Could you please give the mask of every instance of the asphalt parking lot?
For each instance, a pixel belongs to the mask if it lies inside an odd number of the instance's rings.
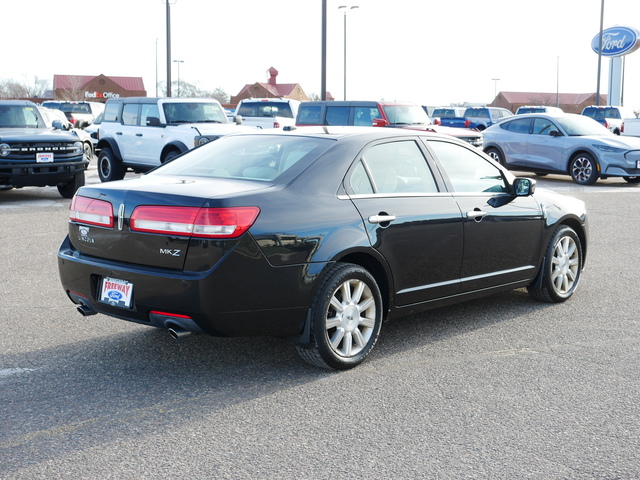
[[[577,186],[567,176],[538,177],[538,185],[585,200],[590,213],[590,240],[586,269],[576,294],[565,304],[549,305],[532,301],[524,289],[384,324],[379,344],[363,366],[341,373],[320,370],[303,363],[287,340],[270,338],[230,339],[195,336],[176,342],[167,333],[101,316],[81,317],[65,296],[58,281],[56,251],[66,232],[69,203],[53,188],[0,191],[0,284],[3,294],[0,309],[0,479],[138,479],[143,478],[294,479],[640,479],[640,375],[640,326],[636,304],[640,250],[638,231],[640,188],[612,178],[591,186]],[[87,182],[98,182],[94,166]]]

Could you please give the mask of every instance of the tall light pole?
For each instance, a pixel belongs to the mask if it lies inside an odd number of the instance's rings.
[[[492,79],[494,82],[494,103],[496,102],[497,92],[497,82],[501,79],[497,78],[492,78]]]
[[[173,60],[173,62],[178,64],[178,77],[177,75],[178,81],[178,97],[180,97],[181,90],[180,77],[180,64],[185,62],[182,60]]]
[[[603,33],[603,28],[604,6],[604,0],[601,0],[600,28],[599,34],[598,55],[598,62],[597,81],[596,102],[596,106],[600,106],[600,83],[601,71],[602,55]]]
[[[350,6],[343,5],[338,7],[339,10],[343,10],[344,16],[344,90],[343,88],[344,100],[348,99],[347,98],[346,94],[347,78],[347,11],[359,8],[360,7],[356,5]]]
[[[163,0],[166,4],[166,39],[167,45],[166,49],[167,61],[167,69],[166,76],[167,74],[166,96],[171,98],[171,40],[170,17],[170,0]]]

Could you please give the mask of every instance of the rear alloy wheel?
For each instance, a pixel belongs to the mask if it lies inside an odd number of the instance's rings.
[[[539,288],[529,287],[529,293],[538,300],[553,303],[563,302],[572,296],[579,282],[583,263],[583,253],[580,240],[574,229],[563,225],[557,229],[548,245],[542,268],[538,275],[543,276],[534,284],[539,284]]]
[[[117,160],[114,156],[110,148],[103,148],[100,152],[97,163],[97,167],[100,180],[106,182],[123,179],[124,177],[126,169],[121,161]]]
[[[85,175],[84,170],[75,173],[73,179],[69,183],[56,185],[60,194],[64,198],[72,198],[75,193],[81,186],[85,185]]]
[[[305,361],[320,367],[341,370],[353,368],[362,362],[372,350],[378,338],[382,321],[382,298],[376,282],[369,272],[360,266],[345,263],[333,265],[327,273],[314,297],[310,308],[311,344],[297,347],[298,352]]]
[[[570,167],[570,174],[574,182],[583,185],[592,185],[598,180],[599,174],[597,164],[593,157],[589,154],[585,153],[581,153],[572,159]]]
[[[487,155],[499,164],[504,166],[505,164],[504,158],[502,154],[498,149],[494,148],[489,148],[486,152]]]

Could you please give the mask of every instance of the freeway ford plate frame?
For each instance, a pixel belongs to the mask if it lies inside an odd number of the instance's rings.
[[[52,153],[46,152],[48,153],[36,153],[36,162],[39,163],[50,163],[54,161],[54,154]]]
[[[108,304],[124,308],[131,308],[133,293],[133,284],[127,281],[119,279],[107,277],[104,277],[101,284],[99,301]]]

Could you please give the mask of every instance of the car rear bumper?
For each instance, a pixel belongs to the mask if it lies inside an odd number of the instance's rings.
[[[248,266],[245,252],[234,252],[212,269],[205,272],[188,272],[120,263],[80,254],[66,237],[58,252],[59,273],[63,288],[73,302],[84,307],[88,313],[100,313],[128,321],[160,328],[169,328],[175,323],[170,317],[190,319],[181,328],[196,332],[201,331],[214,336],[296,336],[301,333],[310,303],[311,287],[308,282],[306,266],[272,267],[263,256],[254,257]],[[106,277],[125,280],[133,286],[132,308],[117,307],[99,300],[102,281]],[[189,327],[191,321],[197,328]],[[244,274],[238,275],[239,267]]]

